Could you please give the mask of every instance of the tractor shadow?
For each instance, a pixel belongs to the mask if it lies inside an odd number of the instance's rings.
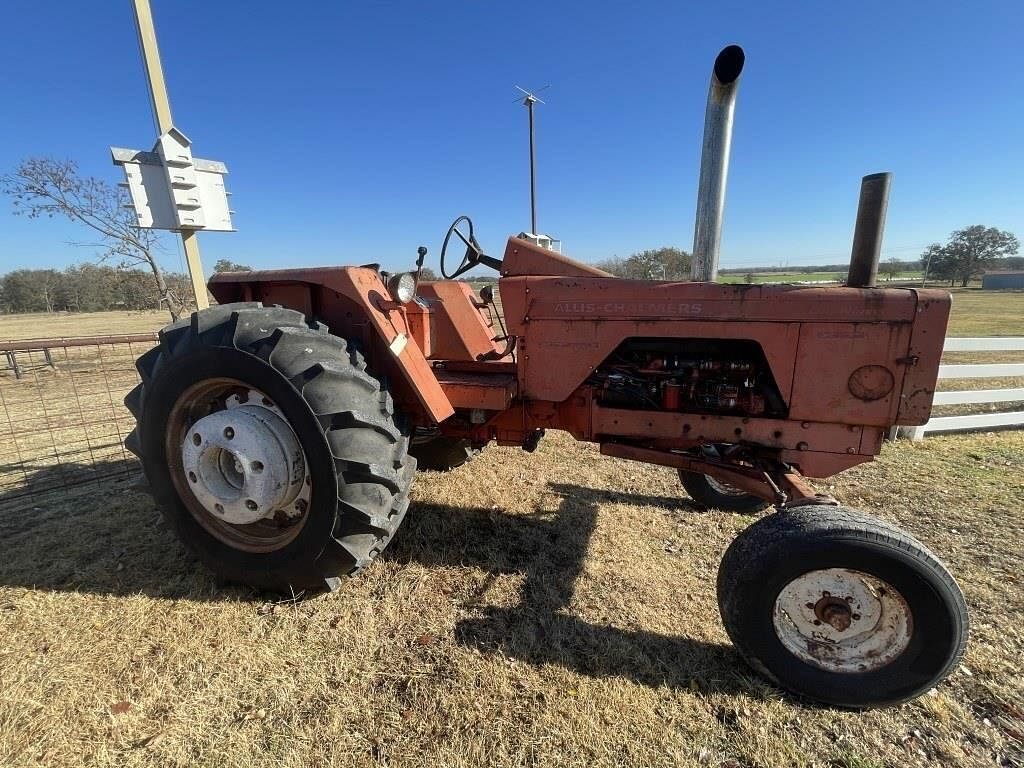
[[[547,487],[560,497],[555,514],[513,515],[494,509],[423,504],[414,505],[399,537],[383,557],[400,562],[414,561],[427,566],[476,567],[492,575],[524,574],[520,603],[510,608],[481,607],[474,617],[460,620],[455,627],[456,642],[493,654],[501,654],[537,666],[556,665],[590,677],[621,677],[646,686],[721,692],[752,692],[735,671],[746,669],[736,651],[729,645],[591,623],[568,614],[576,580],[582,573],[600,504],[612,498],[619,502],[658,506],[677,514],[691,509],[682,500],[592,489],[573,485],[552,483]]]
[[[708,691],[752,691],[734,671],[744,668],[737,653],[729,645],[591,623],[569,614],[575,582],[582,572],[600,505],[610,501],[658,506],[671,515],[690,514],[683,499],[646,496],[551,483],[559,503],[556,511],[514,516],[499,509],[414,503],[400,533],[382,558],[399,563],[416,562],[433,567],[476,567],[492,575],[523,574],[520,603],[506,608],[481,607],[455,626],[455,641],[491,654],[499,653],[536,666],[555,665],[592,677],[622,677],[644,685]],[[150,496],[136,485],[140,476],[135,462],[115,461],[89,464],[67,464],[39,469],[22,478],[23,482],[0,493],[0,586],[121,596],[142,594],[165,599],[265,602],[267,595],[248,588],[223,584],[203,568],[168,529]],[[0,465],[0,478],[15,469]]]
[[[9,481],[0,495],[0,585],[121,596],[143,594],[153,597],[224,601],[259,598],[251,589],[220,585],[169,530],[150,496],[136,484],[142,477],[136,462],[118,459],[88,463],[63,463],[25,472],[22,468],[0,465],[0,480]]]

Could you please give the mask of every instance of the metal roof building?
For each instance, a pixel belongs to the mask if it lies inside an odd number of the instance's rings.
[[[1010,271],[994,271],[986,272],[982,277],[982,288],[990,290],[1024,290],[1024,270],[1014,270]]]

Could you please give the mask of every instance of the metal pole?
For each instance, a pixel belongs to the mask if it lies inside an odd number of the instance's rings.
[[[531,233],[535,235],[538,234],[537,224],[536,203],[536,182],[535,149],[534,110],[534,98],[531,96],[527,96],[526,101],[528,107],[529,123],[530,178],[531,190]]]
[[[133,4],[137,28],[153,109],[160,134],[166,133],[173,125],[170,104],[163,72],[149,0],[133,0]],[[196,232],[189,230],[181,230],[181,237],[197,308],[206,309],[209,305]]]
[[[890,187],[893,174],[885,172],[864,176],[862,180],[847,285],[851,287],[875,287],[876,283]]]

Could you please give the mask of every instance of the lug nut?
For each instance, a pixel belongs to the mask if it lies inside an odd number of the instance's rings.
[[[245,503],[247,508],[251,511],[255,511],[258,509],[258,505],[253,499],[248,499]]]
[[[255,461],[251,463],[251,468],[254,473],[260,473],[263,471],[264,467],[263,463],[259,461]]]
[[[192,441],[194,445],[199,446],[203,440],[199,434],[200,433],[194,433],[192,437]]]
[[[223,433],[225,438],[229,440],[233,438],[235,433],[232,427],[228,426],[229,427],[225,427]]]

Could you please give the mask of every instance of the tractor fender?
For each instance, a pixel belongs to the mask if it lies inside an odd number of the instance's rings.
[[[374,372],[389,379],[392,392],[404,410],[421,412],[428,422],[440,423],[454,414],[454,410],[425,356],[412,336],[403,307],[391,299],[378,271],[372,267],[325,267],[299,269],[220,273],[214,275],[207,286],[218,302],[253,301],[279,305],[302,312],[308,317],[325,323],[333,334],[358,341]]]

